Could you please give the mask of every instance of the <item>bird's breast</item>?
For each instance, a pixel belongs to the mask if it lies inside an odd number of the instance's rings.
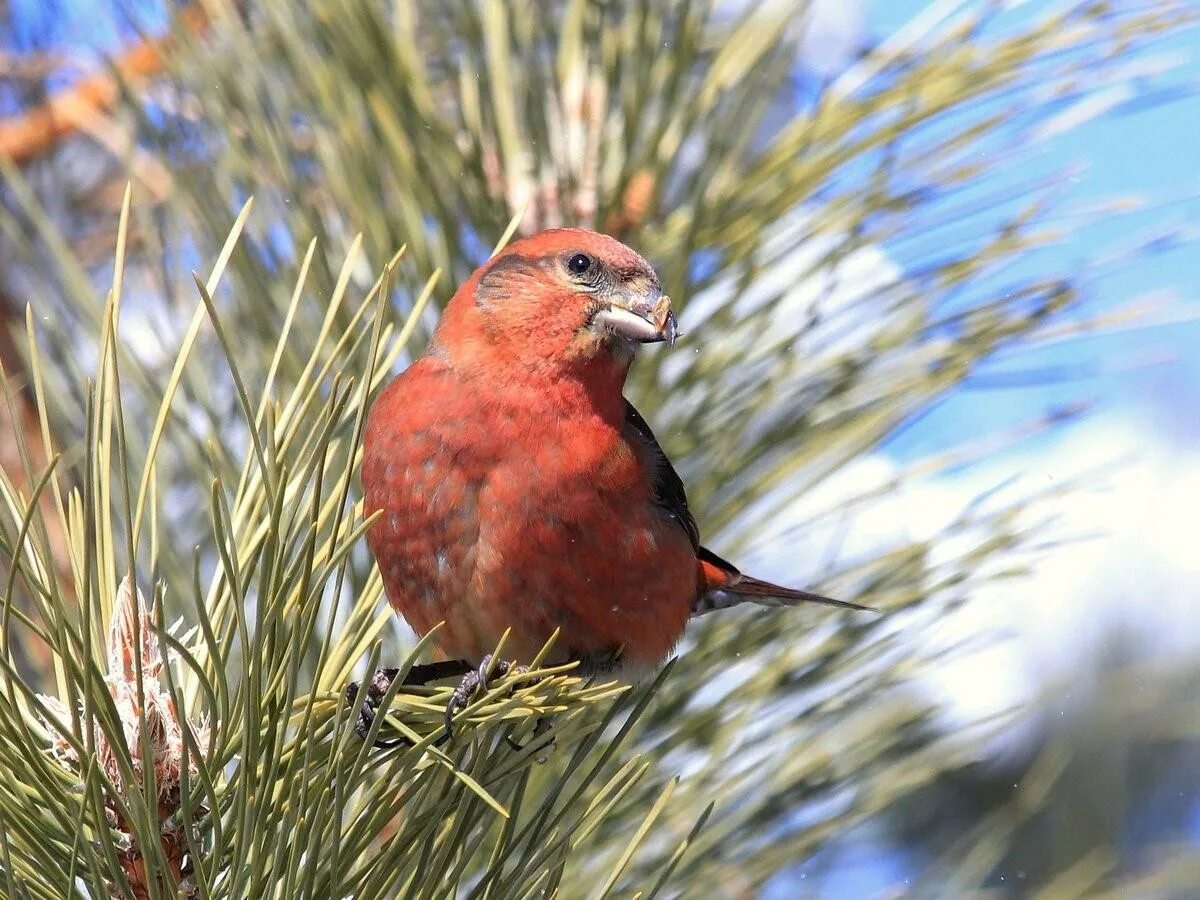
[[[437,639],[448,655],[475,660],[492,651],[503,632],[510,631],[506,653],[528,658],[558,630],[557,657],[600,657],[620,651],[633,662],[658,662],[669,652],[681,633],[695,595],[695,555],[685,534],[654,507],[642,459],[613,425],[586,409],[560,409],[424,384],[382,393],[368,421],[362,469],[366,511],[381,513],[367,535],[393,605],[422,634],[444,621]]]

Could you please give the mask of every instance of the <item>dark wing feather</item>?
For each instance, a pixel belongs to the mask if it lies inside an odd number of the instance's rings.
[[[685,490],[682,480],[669,461],[648,424],[631,403],[626,399],[625,412],[625,424],[634,430],[648,451],[651,483],[656,503],[665,514],[679,524],[687,534],[693,547],[699,552],[700,548],[699,531],[695,520],[688,507]]]
[[[708,549],[702,547],[697,554],[701,562],[702,578],[708,585],[708,590],[703,590],[693,604],[693,616],[699,616],[712,611],[750,602],[765,606],[794,606],[803,603],[817,603],[847,609],[870,611],[876,610],[851,602],[838,600],[808,591],[786,587],[742,574],[737,568]]]
[[[706,548],[700,546],[698,526],[688,507],[684,485],[645,420],[626,399],[625,423],[636,435],[647,451],[651,484],[656,504],[670,518],[679,524],[687,534],[702,566],[712,572],[713,581],[708,589],[699,595],[693,605],[693,616],[746,602],[753,602],[769,606],[789,606],[804,602],[814,602],[848,609],[865,610],[870,608],[804,591],[785,587],[744,575],[733,565]]]

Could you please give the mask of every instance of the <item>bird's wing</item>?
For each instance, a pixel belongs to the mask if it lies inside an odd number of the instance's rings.
[[[656,503],[662,511],[684,529],[693,547],[699,552],[700,548],[699,531],[695,520],[688,507],[684,485],[680,477],[671,464],[646,421],[631,403],[626,399],[625,410],[625,423],[636,432],[648,452],[650,480]]]
[[[625,423],[636,432],[640,440],[647,449],[650,462],[649,473],[656,503],[662,511],[685,530],[697,554],[703,586],[693,605],[693,617],[748,601],[767,606],[790,606],[806,602],[823,604],[848,609],[865,610],[870,608],[806,591],[789,588],[744,575],[736,567],[700,544],[698,526],[688,507],[684,485],[645,420],[630,403],[626,400]]]

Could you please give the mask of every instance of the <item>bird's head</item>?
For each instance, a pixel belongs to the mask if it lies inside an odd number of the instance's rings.
[[[669,298],[662,293],[657,276],[645,258],[613,238],[583,229],[553,229],[519,240],[481,266],[459,290],[446,309],[434,341],[434,349],[457,354],[503,355],[507,363],[541,369],[616,367],[624,375],[638,343],[673,342],[678,333]]]

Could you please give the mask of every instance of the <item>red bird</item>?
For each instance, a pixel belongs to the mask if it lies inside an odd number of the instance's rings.
[[[747,601],[784,606],[808,600],[857,610],[864,607],[750,578],[703,546],[681,482],[644,419],[621,393],[638,344],[675,340],[676,322],[653,269],[639,254],[610,237],[583,230],[561,228],[520,240],[479,268],[451,299],[425,355],[396,378],[377,398],[367,423],[362,468],[366,514],[382,512],[366,535],[392,605],[420,635],[444,621],[436,641],[448,656],[480,665],[509,629],[505,655],[528,661],[558,631],[553,661],[578,660],[584,669],[644,670],[659,664],[672,652],[691,616]]]

